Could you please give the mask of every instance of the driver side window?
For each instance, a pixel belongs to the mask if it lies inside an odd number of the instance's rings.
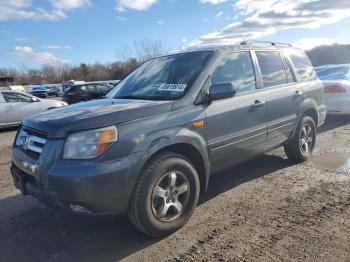
[[[256,90],[256,85],[255,74],[252,59],[249,51],[245,51],[243,52],[236,52],[228,55],[222,60],[214,71],[211,77],[211,84],[228,83],[232,83],[235,88],[236,88],[237,94]]]
[[[5,102],[9,103],[14,102],[32,102],[32,98],[28,96],[17,93],[3,93],[3,95]]]

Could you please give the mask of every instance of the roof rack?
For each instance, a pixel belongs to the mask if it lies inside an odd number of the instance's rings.
[[[243,41],[239,44],[243,45],[258,44],[263,44],[275,46],[281,45],[284,46],[292,47],[292,45],[287,43],[276,42],[262,41]]]

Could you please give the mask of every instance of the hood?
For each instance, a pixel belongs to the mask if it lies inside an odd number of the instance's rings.
[[[71,133],[83,130],[103,127],[138,119],[163,113],[170,112],[172,105],[172,101],[159,101],[116,99],[101,99],[77,104],[45,112],[28,117],[23,120],[22,125],[47,133],[49,138],[65,138]]]

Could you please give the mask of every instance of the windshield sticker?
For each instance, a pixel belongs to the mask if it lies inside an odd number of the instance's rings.
[[[159,91],[169,91],[180,92],[184,92],[187,86],[186,84],[168,84],[162,83],[164,84],[160,84],[160,86],[158,90]]]

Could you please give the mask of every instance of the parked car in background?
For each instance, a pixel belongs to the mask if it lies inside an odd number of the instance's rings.
[[[315,68],[320,79],[323,81],[325,97],[325,103],[327,107],[327,113],[333,115],[350,114],[350,64],[342,64],[338,65],[326,65]]]
[[[19,92],[25,92],[25,90],[24,86],[20,85],[10,85],[9,90],[11,90]]]
[[[0,128],[19,125],[23,118],[30,115],[46,111],[52,109],[59,108],[67,105],[67,103],[61,101],[51,100],[43,100],[34,96],[20,92],[6,90],[2,90],[0,93]]]
[[[317,128],[324,123],[326,112],[323,99],[323,87],[305,53],[288,45],[272,43],[244,43],[234,46],[210,47],[181,52],[148,60],[126,77],[103,99],[78,104],[24,119],[13,146],[11,172],[16,186],[25,195],[32,195],[44,203],[72,212],[90,214],[113,214],[128,213],[130,219],[137,228],[149,235],[158,237],[172,233],[184,225],[191,216],[198,202],[200,192],[205,192],[212,175],[265,152],[283,146],[289,159],[296,162],[306,161],[311,155],[316,145]],[[78,85],[67,92],[85,93],[95,85]],[[37,142],[35,147],[27,147],[27,140]]]
[[[70,87],[75,85],[84,84],[85,82],[85,81],[69,80],[70,81],[66,81],[62,83],[62,91],[64,92]]]
[[[49,96],[53,96],[58,97],[60,96],[61,92],[57,87],[51,86],[53,87],[45,87],[47,92],[48,97]]]
[[[80,102],[83,102],[95,99],[100,99],[102,98],[114,88],[114,86],[108,83],[100,82],[87,82],[83,84],[74,85],[68,88],[64,93],[61,99],[69,104],[72,104]]]
[[[47,98],[49,96],[48,91],[44,86],[35,86],[31,88],[30,93],[31,95],[41,98]]]

